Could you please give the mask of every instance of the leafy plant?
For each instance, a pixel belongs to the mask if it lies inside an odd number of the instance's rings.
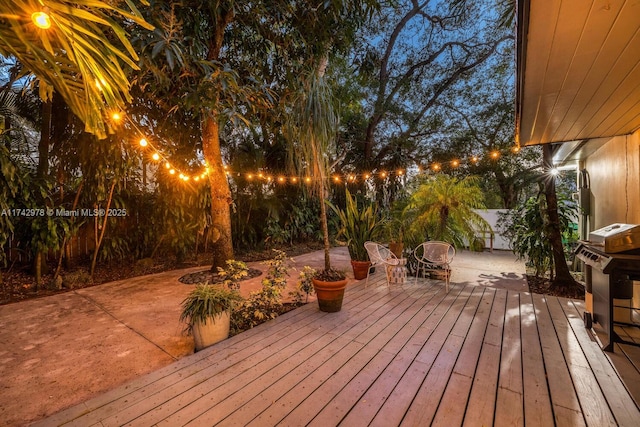
[[[286,264],[287,258],[285,251],[275,250],[275,257],[262,263],[269,266],[266,277],[262,281],[262,286],[261,290],[252,292],[248,298],[238,305],[232,316],[232,326],[236,331],[249,329],[267,320],[276,318],[283,311],[282,296],[282,291],[286,286],[286,278],[288,275],[288,269]]]
[[[357,261],[369,261],[368,255],[363,243],[367,241],[374,241],[378,239],[383,229],[382,227],[383,223],[378,212],[377,205],[370,203],[365,207],[360,208],[356,199],[347,188],[346,193],[346,206],[344,210],[337,207],[329,202],[326,202],[338,216],[340,223],[340,228],[338,232],[338,236],[343,236],[347,241],[347,245],[351,259]]]
[[[223,280],[223,285],[232,290],[239,290],[240,288],[239,282],[248,276],[248,269],[247,264],[241,261],[231,260],[226,261],[227,268],[218,267],[218,274]]]
[[[296,304],[301,304],[302,302],[303,296],[305,296],[304,302],[307,303],[309,295],[313,293],[314,291],[312,279],[316,275],[317,271],[309,266],[304,266],[302,270],[299,274],[299,277],[297,285],[294,291],[291,291],[290,294],[293,298]]]
[[[225,288],[219,285],[198,284],[192,292],[182,301],[182,312],[179,320],[188,324],[187,331],[190,332],[194,324],[199,321],[205,323],[210,319],[223,312],[231,310],[243,298],[236,292]]]
[[[466,242],[472,242],[479,231],[491,231],[490,225],[478,214],[473,209],[484,209],[483,197],[479,184],[478,178],[471,176],[460,179],[443,174],[429,178],[418,186],[417,190],[412,194],[410,202],[406,209],[406,213],[412,221],[410,231],[426,240],[439,240],[448,242],[457,247],[463,247]]]
[[[542,276],[553,268],[551,246],[545,233],[546,229],[546,204],[544,194],[540,193],[539,195],[531,197],[519,205],[513,210],[501,215],[498,225],[509,240],[513,251],[521,259],[526,259],[527,266],[532,267],[536,276]],[[558,211],[562,233],[567,237],[565,248],[572,243],[575,238],[571,225],[577,214],[577,208],[574,202],[567,197],[560,196],[558,200]]]

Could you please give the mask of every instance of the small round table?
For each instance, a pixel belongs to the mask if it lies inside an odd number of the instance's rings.
[[[395,284],[404,284],[406,280],[407,275],[406,268],[407,258],[399,258],[398,261],[399,261],[398,265],[389,267],[390,276],[389,278],[389,282]]]

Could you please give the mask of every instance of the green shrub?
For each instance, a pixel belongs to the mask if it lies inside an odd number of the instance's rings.
[[[283,310],[282,297],[282,291],[286,286],[286,278],[288,275],[288,269],[286,265],[287,256],[285,252],[278,250],[273,250],[276,254],[274,258],[262,263],[270,266],[266,276],[262,281],[262,289],[251,293],[249,297],[237,306],[232,316],[231,322],[234,333],[248,329],[253,327],[268,320],[276,318]]]

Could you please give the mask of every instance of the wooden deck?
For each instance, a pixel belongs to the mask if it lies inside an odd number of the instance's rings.
[[[310,425],[439,426],[552,426],[640,426],[640,413],[609,360],[582,324],[582,302],[455,283],[447,294],[441,282],[422,280],[415,286],[412,278],[405,286],[388,288],[379,282],[365,288],[361,281],[348,289],[341,313],[319,313],[316,303],[307,305],[93,399],[41,421],[37,425],[232,426]]]

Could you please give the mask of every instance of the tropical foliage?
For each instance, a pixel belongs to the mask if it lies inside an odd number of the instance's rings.
[[[33,82],[39,89],[40,98],[44,101],[51,100],[54,91],[60,94],[71,109],[84,122],[86,131],[103,138],[111,129],[107,120],[113,111],[121,111],[130,100],[129,89],[130,85],[128,69],[138,69],[138,56],[130,42],[130,32],[136,24],[150,30],[151,26],[145,22],[133,1],[126,1],[126,8],[119,7],[123,2],[114,3],[97,0],[82,0],[78,1],[54,0],[46,2],[46,6],[41,6],[37,2],[22,0],[1,0],[0,5],[0,56],[15,56],[21,65],[21,71],[14,76],[16,80],[24,76],[36,78]],[[50,29],[38,28],[32,20],[32,13],[46,12],[50,20]],[[144,0],[140,0],[139,4],[149,4]]]
[[[508,237],[514,253],[526,261],[527,265],[534,269],[534,274],[541,277],[550,272],[552,279],[555,272],[551,243],[550,244],[545,194],[541,193],[536,196],[531,197],[522,203],[515,209],[502,216],[498,225],[503,231],[504,235]],[[574,224],[579,214],[576,203],[561,191],[558,200],[558,213],[561,231],[565,245],[565,255],[568,254],[571,243],[575,242],[572,224]]]
[[[342,237],[345,238],[351,259],[355,261],[368,261],[369,259],[364,243],[368,241],[378,241],[383,231],[383,221],[379,213],[376,205],[370,202],[361,203],[346,189],[346,206],[344,210],[335,206],[336,205],[329,204],[338,217],[340,226],[338,230],[338,238]]]
[[[187,331],[190,332],[195,322],[200,322],[205,323],[219,314],[226,311],[231,311],[236,304],[243,298],[236,292],[225,288],[219,285],[198,284],[194,289],[182,302],[182,310],[179,321],[187,323]]]
[[[438,240],[448,242],[459,248],[473,241],[478,232],[492,232],[489,225],[474,209],[484,209],[483,196],[479,186],[477,177],[467,177],[460,179],[442,174],[428,178],[419,184],[406,209],[413,221],[410,229],[413,234],[423,236],[423,240]]]
[[[346,214],[357,193],[362,224],[395,211],[394,218],[403,220],[392,228],[421,241],[425,237],[465,242],[476,224],[468,209],[486,204],[512,206],[529,193],[529,169],[539,165],[521,154],[508,153],[500,158],[448,169],[449,177],[430,177],[420,182],[445,191],[444,200],[436,199],[404,173],[381,173],[448,161],[498,149],[506,154],[512,141],[513,111],[508,95],[513,84],[511,29],[499,26],[498,15],[510,12],[513,1],[498,1],[500,13],[483,13],[495,6],[493,0],[441,2],[326,1],[312,7],[305,1],[240,2],[236,1],[154,1],[148,6],[145,1],[55,0],[46,3],[53,26],[47,30],[36,29],[30,18],[35,2],[0,0],[0,55],[0,116],[4,124],[0,149],[0,209],[111,209],[127,213],[121,217],[0,217],[0,246],[11,238],[23,259],[40,269],[48,264],[37,260],[55,252],[56,273],[74,269],[74,263],[97,264],[151,258],[184,261],[206,250],[214,266],[226,269],[235,249],[276,247],[306,240],[324,241],[326,269],[330,269],[328,250],[335,223],[327,220],[326,201]],[[208,166],[208,183],[181,183],[151,159],[151,152],[132,146],[143,135],[177,167],[188,171]],[[309,186],[252,178],[248,172],[311,178]],[[73,241],[87,235],[90,260],[72,256]],[[106,118],[126,104],[126,120],[117,123]],[[361,248],[362,234],[375,239],[368,225],[351,246]],[[472,190],[459,190],[453,182],[471,184]],[[365,202],[364,193],[377,204],[370,211]],[[411,202],[409,208],[393,202],[405,198]],[[355,179],[334,181],[333,173]],[[484,179],[464,178],[480,173]],[[460,192],[455,199],[447,191]]]

